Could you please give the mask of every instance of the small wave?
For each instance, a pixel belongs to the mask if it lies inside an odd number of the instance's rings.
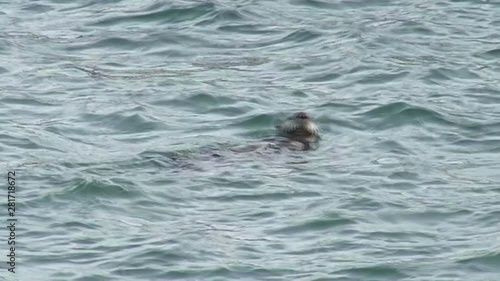
[[[301,79],[301,81],[306,82],[326,82],[334,80],[342,76],[341,74],[336,73],[332,72],[334,73],[329,72],[331,73],[324,73],[314,74],[310,76]]]
[[[241,116],[248,112],[249,112],[254,108],[248,105],[242,105],[240,106],[219,106],[217,107],[204,112],[204,114],[215,114],[224,116],[229,117],[234,117]]]
[[[392,173],[387,177],[391,179],[404,180],[409,180],[414,181],[418,179],[419,179],[419,174],[414,172],[406,171],[397,171]]]
[[[409,277],[408,275],[401,272],[397,267],[389,265],[375,265],[371,266],[361,266],[332,272],[336,275],[343,276],[347,275],[357,280],[399,280]]]
[[[231,97],[210,94],[208,93],[197,93],[199,94],[185,95],[181,95],[172,99],[164,99],[155,101],[152,105],[155,106],[165,106],[169,107],[173,106],[190,110],[197,113],[209,111],[216,111],[221,108],[225,107],[233,108],[237,102],[237,100]]]
[[[275,119],[275,117],[271,114],[259,114],[257,115],[253,115],[249,117],[239,118],[243,120],[240,120],[235,122],[231,125],[234,126],[241,127],[250,129],[253,128],[263,128],[274,127],[271,125]]]
[[[200,26],[204,26],[222,22],[223,23],[234,22],[243,21],[246,19],[245,18],[239,11],[235,10],[220,10],[216,11],[212,11],[210,15],[206,15],[205,19],[201,20],[194,25]]]
[[[405,77],[410,73],[406,71],[400,71],[402,72],[394,73],[389,73],[375,74],[364,77],[357,81],[357,83],[364,84],[382,84],[390,82]]]
[[[496,60],[500,59],[500,48],[496,49],[494,49],[478,54],[478,56],[487,59]]]
[[[79,221],[68,221],[66,222],[58,222],[51,224],[51,228],[59,228],[67,230],[80,230],[85,229],[92,230],[99,229],[100,227],[101,226],[95,223],[86,223]]]
[[[39,138],[35,141],[29,137],[24,137],[16,135],[8,135],[0,133],[0,140],[3,142],[0,145],[0,152],[5,145],[7,151],[12,149],[17,150],[17,149],[38,150],[44,150],[42,149],[59,152],[64,152],[57,147],[53,147],[46,145],[41,144]]]
[[[395,27],[390,29],[391,33],[396,34],[406,35],[411,34],[417,34],[420,36],[434,36],[443,35],[436,32],[430,28],[426,26],[427,25],[423,22],[414,21],[408,20],[400,20],[396,22],[398,23]]]
[[[337,217],[333,218],[316,219],[311,221],[304,222],[296,225],[283,227],[275,229],[268,231],[272,234],[295,234],[305,232],[316,231],[320,231],[328,229],[342,226],[346,225],[355,224],[356,222],[350,219]]]
[[[454,142],[453,141],[453,145],[461,146],[462,147],[466,148],[468,152],[489,152],[493,153],[498,152],[500,151],[500,139],[489,139],[484,140],[472,139],[461,139]]]
[[[300,272],[292,269],[270,268],[254,265],[250,267],[245,266],[243,267],[239,265],[235,266],[227,265],[229,266],[216,266],[194,267],[187,269],[173,269],[161,274],[157,279],[162,280],[243,280],[247,279],[251,276],[250,280],[295,280],[295,277],[300,274]],[[291,277],[286,278],[287,274]]]
[[[248,194],[225,195],[219,196],[213,196],[200,198],[200,200],[211,200],[219,202],[245,201],[261,201],[259,202],[268,201],[285,200],[285,199],[305,197],[318,197],[322,195],[316,192],[295,192],[291,193],[277,192],[272,193]]]
[[[307,29],[300,29],[295,31],[294,31],[281,39],[278,43],[287,42],[303,42],[315,39],[322,36],[322,33],[315,31]]]
[[[97,199],[104,198],[127,198],[134,197],[136,191],[132,189],[123,185],[114,183],[111,181],[105,181],[93,179],[81,178],[77,178],[79,179],[74,179],[67,183],[69,186],[62,191],[58,192],[55,195],[58,197],[73,198],[86,198],[84,199],[93,198]]]
[[[284,49],[297,48],[301,46],[298,44],[287,44],[290,43],[300,43],[307,42],[313,40],[322,36],[322,33],[314,31],[309,29],[302,28],[293,31],[286,35],[276,38],[269,38],[259,39],[254,42],[248,43],[232,43],[232,45],[223,45],[224,48],[239,48],[254,49],[271,46],[279,46]]]
[[[26,11],[32,13],[46,13],[54,10],[55,9],[48,5],[46,5],[35,3],[28,3],[30,4],[23,5],[21,9],[24,11]]]
[[[134,113],[130,115],[126,115],[122,113],[116,113],[108,114],[86,113],[81,115],[81,119],[85,121],[84,122],[92,124],[94,126],[102,127],[106,127],[122,133],[135,133],[148,132],[158,130],[166,129],[167,125],[160,121],[151,121],[146,118],[140,113]]]
[[[217,29],[224,32],[228,32],[242,34],[258,35],[269,34],[275,34],[281,32],[275,28],[271,28],[265,25],[259,24],[229,24],[231,25],[226,25],[218,27]]]
[[[377,142],[374,146],[381,149],[385,151],[388,151],[392,153],[403,155],[409,155],[413,154],[411,150],[399,142],[392,140],[382,140],[384,141]]]
[[[197,66],[206,68],[211,69],[227,69],[235,67],[244,66],[255,66],[259,65],[264,64],[270,61],[267,57],[240,57],[230,58],[224,57],[222,58],[204,58],[198,59],[192,63],[193,66]]]
[[[130,70],[126,70],[113,68],[107,68],[91,66],[79,65],[74,64],[70,64],[65,67],[68,68],[73,68],[81,71],[87,74],[93,78],[100,79],[106,78],[107,79],[111,79],[138,80],[151,80],[157,79],[163,82],[167,79],[174,78],[184,78],[192,74],[194,70],[173,70],[169,68],[146,68]]]
[[[289,2],[293,5],[304,6],[313,7],[311,8],[331,9],[338,9],[342,6],[336,3],[332,3],[331,1],[308,0],[292,0]]]
[[[139,40],[133,40],[128,38],[118,37],[105,37],[107,38],[97,40],[92,42],[87,42],[80,44],[73,44],[65,48],[69,51],[81,50],[98,49],[109,48],[125,50],[132,50],[144,47],[144,42]]]
[[[330,101],[320,105],[321,108],[325,108],[335,110],[341,110],[352,111],[358,108],[357,107],[355,104],[345,101],[347,102],[335,101]]]
[[[385,129],[403,126],[416,123],[419,124],[428,122],[433,123],[447,125],[457,125],[454,123],[447,120],[444,116],[437,112],[426,108],[414,106],[404,102],[395,102],[385,105],[379,106],[361,114],[364,122],[368,122],[370,126],[375,126],[380,129]]]
[[[487,268],[494,270],[500,274],[500,270],[498,266],[500,263],[500,250],[495,251],[487,252],[481,255],[478,254],[472,257],[462,258],[458,261],[458,263],[476,265],[484,269]]]
[[[20,107],[18,106],[24,107],[29,106],[33,106],[35,112],[41,110],[37,107],[48,106],[54,106],[58,105],[58,104],[46,102],[34,97],[30,96],[26,95],[28,96],[21,97],[5,96],[0,99],[0,103],[3,103],[7,105],[14,105],[18,108]]]
[[[258,138],[267,137],[274,134],[275,126],[277,124],[276,119],[273,114],[259,114],[257,115],[245,116],[234,119],[229,126],[237,129],[242,131],[239,135],[249,138]]]
[[[430,73],[423,77],[422,79],[427,82],[434,84],[444,80],[463,79],[480,79],[481,77],[477,74],[466,68],[453,69],[443,68],[434,68],[429,71]]]

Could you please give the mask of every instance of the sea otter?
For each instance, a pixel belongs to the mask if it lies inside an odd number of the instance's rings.
[[[261,140],[257,143],[234,147],[227,149],[210,149],[209,154],[202,153],[203,157],[198,158],[206,160],[216,158],[223,159],[232,154],[226,154],[229,151],[240,155],[246,153],[252,153],[265,154],[271,152],[280,153],[284,148],[293,151],[300,151],[316,149],[320,138],[318,128],[307,113],[303,112],[299,112],[288,118],[280,125],[276,126],[276,136],[271,138],[266,138]],[[172,163],[184,168],[194,166],[194,165],[182,157],[175,155],[169,156]]]
[[[311,119],[307,113],[303,112],[299,112],[288,118],[280,125],[276,126],[276,137],[262,139],[268,144],[264,145],[261,142],[257,144],[253,144],[231,148],[231,151],[239,153],[272,149],[280,150],[284,148],[295,151],[299,151],[316,149],[320,138],[319,135],[319,129]],[[220,156],[217,153],[213,156]]]
[[[307,113],[303,112],[299,112],[288,118],[280,125],[276,127],[276,132],[277,136],[285,138],[280,140],[279,144],[293,150],[308,150],[314,148],[317,143],[319,139],[319,129],[311,119]]]

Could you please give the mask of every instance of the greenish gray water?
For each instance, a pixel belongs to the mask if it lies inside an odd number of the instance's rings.
[[[390,1],[247,0],[225,1],[94,1],[1,1],[0,24],[0,155],[5,171],[16,170],[18,231],[17,274],[8,273],[3,264],[0,280],[455,280],[500,280],[500,1]],[[295,111],[309,111],[323,132],[319,149],[305,152],[253,151],[234,154],[229,148],[254,144],[273,134],[273,125]],[[2,262],[7,251],[6,241],[1,243]]]

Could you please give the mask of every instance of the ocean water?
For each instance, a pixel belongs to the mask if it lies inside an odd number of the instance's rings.
[[[458,0],[283,0],[269,1],[245,0],[105,1],[22,0],[0,2],[0,157],[2,164],[2,225],[7,225],[7,172],[16,172],[16,273],[7,272],[8,229],[2,228],[0,280],[317,280],[500,280],[500,1]],[[321,143],[316,151],[254,150],[234,152],[233,148],[265,144],[279,122],[296,111],[308,111],[321,130]]]

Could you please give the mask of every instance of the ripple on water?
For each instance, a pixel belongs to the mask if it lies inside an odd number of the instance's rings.
[[[275,192],[271,193],[267,193],[247,194],[234,194],[217,196],[205,197],[202,199],[222,202],[241,201],[272,201],[290,199],[294,198],[309,197],[316,197],[320,195],[319,193],[315,192],[295,192],[291,193],[279,192]]]
[[[15,151],[19,149],[23,149],[28,151],[33,150],[39,150],[41,149],[46,150],[57,151],[61,151],[59,148],[42,144],[38,140],[34,140],[28,136],[12,135],[6,135],[0,133],[0,140],[2,140],[2,146],[4,146],[7,151]]]
[[[219,107],[223,105],[231,105],[237,102],[237,100],[231,97],[223,96],[216,96],[210,93],[197,93],[199,94],[186,95],[182,94],[172,99],[160,100],[153,102],[152,101],[152,105],[173,105],[179,107],[183,107],[187,109],[191,108],[193,110],[200,109],[200,105],[205,109],[211,108],[215,108]]]
[[[328,218],[316,219],[309,221],[305,221],[298,224],[284,227],[278,227],[274,229],[268,231],[269,234],[274,234],[291,235],[298,234],[304,232],[325,232],[331,228],[340,228],[346,225],[356,224],[354,220],[343,218],[337,215],[329,215],[332,217]]]
[[[411,275],[405,274],[398,269],[398,265],[391,266],[390,264],[380,264],[382,265],[368,266],[360,266],[342,270],[334,271],[331,273],[341,279],[338,280],[343,280],[342,277],[346,280],[353,280],[350,278],[355,278],[358,280],[381,280],[392,279],[396,280],[409,277]],[[345,277],[350,276],[347,278]]]
[[[109,114],[87,113],[83,114],[82,118],[88,125],[100,128],[106,127],[118,133],[126,133],[131,132],[136,133],[141,132],[145,132],[157,130],[162,130],[168,128],[168,127],[164,122],[148,120],[143,114],[137,113],[132,114],[115,112]]]
[[[316,39],[322,36],[322,33],[313,30],[307,29],[301,29],[294,31],[282,38],[279,42],[280,43],[288,42],[292,41],[297,43],[304,42]]]
[[[496,88],[492,86],[486,86],[472,85],[465,89],[466,93],[466,95],[474,98],[479,102],[483,102],[486,104],[495,104],[500,102],[500,88]]]
[[[256,128],[269,128],[271,123],[272,125],[273,121],[275,121],[273,114],[257,114],[259,115],[254,115],[242,118],[238,118],[240,119],[235,121],[230,125],[232,126],[240,128],[245,128],[249,129]]]
[[[408,75],[410,73],[406,71],[400,71],[402,72],[395,73],[391,73],[373,74],[366,76],[357,81],[357,83],[364,84],[378,84],[389,83],[392,81],[400,79]]]
[[[491,60],[496,60],[500,59],[500,48],[498,49],[492,49],[479,54],[480,57]]]
[[[436,111],[423,107],[415,106],[405,102],[396,102],[378,106],[361,114],[363,120],[365,120],[371,124],[377,126],[378,129],[386,129],[408,125],[426,123],[446,125],[458,125],[448,120],[441,114]]]
[[[270,28],[269,26],[261,24],[228,24],[217,27],[218,30],[225,32],[240,34],[261,35],[268,34],[279,34],[281,30],[277,30],[274,28]]]
[[[422,80],[434,83],[438,83],[442,80],[452,80],[456,79],[465,80],[480,79],[481,77],[476,73],[469,69],[465,68],[450,69],[446,68],[437,68],[435,69],[431,69],[429,74],[422,78],[424,79]]]
[[[207,2],[183,7],[173,7],[169,5],[159,5],[159,7],[154,6],[143,11],[134,11],[131,13],[124,15],[108,15],[98,20],[92,26],[120,26],[132,24],[154,23],[158,24],[177,23],[194,20],[209,14],[214,11],[215,5]]]
[[[194,67],[195,66],[203,67],[207,69],[235,69],[235,67],[250,66],[256,66],[264,64],[270,61],[270,59],[263,57],[246,57],[239,56],[232,58],[226,58],[228,57],[220,58],[213,57],[207,58],[203,57],[198,59],[192,63]]]
[[[375,146],[385,150],[396,154],[405,155],[409,155],[414,154],[411,149],[399,142],[394,140],[383,140],[381,141],[376,143]]]
[[[216,25],[223,24],[234,23],[242,21],[245,21],[245,17],[241,12],[237,10],[232,10],[223,9],[219,10],[214,10],[210,13],[208,14],[202,19],[194,24],[197,26],[206,26],[216,24]]]
[[[311,0],[291,0],[290,2],[292,5],[305,6],[313,8],[328,9],[336,9],[341,8],[340,4],[325,1]]]
[[[93,179],[82,178],[69,181],[64,189],[53,194],[57,198],[63,198],[73,200],[95,200],[97,201],[103,198],[131,198],[141,193],[132,187],[134,186],[118,184],[111,181]]]
[[[108,37],[104,38],[98,38],[92,42],[87,42],[75,44],[71,44],[65,48],[69,51],[76,51],[83,50],[87,51],[93,49],[108,49],[123,50],[130,51],[135,49],[140,50],[144,49],[144,44],[143,40],[136,40],[124,37],[113,37],[111,38]]]
[[[31,4],[26,4],[22,6],[22,10],[34,13],[34,14],[41,13],[46,13],[54,10],[55,9],[51,6],[38,3],[29,3]]]
[[[318,74],[314,74],[311,76],[306,77],[302,79],[301,80],[301,81],[306,82],[325,82],[329,81],[334,80],[342,76],[341,74],[335,73],[326,73],[322,72]]]

